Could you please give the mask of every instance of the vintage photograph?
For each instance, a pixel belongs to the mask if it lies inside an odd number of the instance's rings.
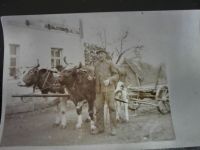
[[[142,143],[152,141],[171,141],[176,139],[171,114],[171,104],[168,74],[168,55],[170,48],[170,42],[167,41],[169,35],[173,38],[174,30],[171,23],[177,18],[171,17],[161,12],[145,12],[139,11],[137,12],[84,13],[75,14],[36,15],[16,16],[7,16],[2,18],[4,41],[4,82],[3,93],[5,98],[3,100],[6,104],[3,129],[0,146],[54,146],[77,145],[108,144]]]

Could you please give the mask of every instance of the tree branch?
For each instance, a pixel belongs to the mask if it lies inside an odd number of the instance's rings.
[[[133,47],[128,48],[123,51],[120,53],[116,62],[117,65],[123,55],[127,52],[133,49],[134,47],[135,49],[134,45]]]
[[[135,49],[139,48],[137,49],[141,49],[145,46],[142,45],[138,46],[133,46],[124,50],[121,52],[120,53],[116,62],[117,65],[123,55],[127,52],[133,49],[134,48]]]

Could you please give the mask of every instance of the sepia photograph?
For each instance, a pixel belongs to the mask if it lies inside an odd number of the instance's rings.
[[[169,71],[168,67],[169,61],[168,57],[171,50],[177,37],[176,35],[178,31],[176,27],[182,23],[178,18],[176,13],[152,11],[152,12],[139,11],[135,12],[122,12],[88,13],[10,16],[6,16],[2,18],[3,31],[4,37],[4,62],[3,91],[5,107],[4,121],[0,146],[55,146],[109,144],[143,143],[155,141],[174,141],[176,137],[171,113],[172,101],[170,94],[171,90],[169,84]]]

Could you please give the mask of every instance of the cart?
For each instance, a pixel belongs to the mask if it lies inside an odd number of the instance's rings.
[[[129,87],[128,89],[129,109],[134,110],[138,109],[141,105],[141,104],[155,106],[160,113],[162,114],[166,114],[170,112],[169,97],[169,93],[168,86],[166,85],[159,85],[158,88],[154,89],[156,88],[149,86],[151,87]],[[149,100],[154,100],[153,102]]]
[[[167,84],[159,84],[159,80],[160,74],[162,68],[160,65],[157,76],[155,84],[146,86],[130,87],[132,86],[127,87],[127,91],[128,105],[129,109],[134,111],[138,109],[141,105],[141,104],[146,105],[150,105],[156,107],[158,111],[162,114],[166,114],[170,112],[169,97],[169,92]],[[117,91],[119,92],[115,93],[115,100],[121,102],[123,102],[123,96],[122,91]],[[125,101],[124,103],[126,103]]]

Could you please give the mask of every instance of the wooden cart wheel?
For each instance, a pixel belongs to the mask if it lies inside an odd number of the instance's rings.
[[[158,101],[158,105],[157,107],[158,111],[162,114],[166,114],[170,112],[169,97],[169,93],[168,88],[167,86],[163,86],[159,88],[156,93],[156,100]]]
[[[140,107],[141,103],[139,103],[130,99],[129,98],[128,106],[129,110],[135,111],[136,110]]]

